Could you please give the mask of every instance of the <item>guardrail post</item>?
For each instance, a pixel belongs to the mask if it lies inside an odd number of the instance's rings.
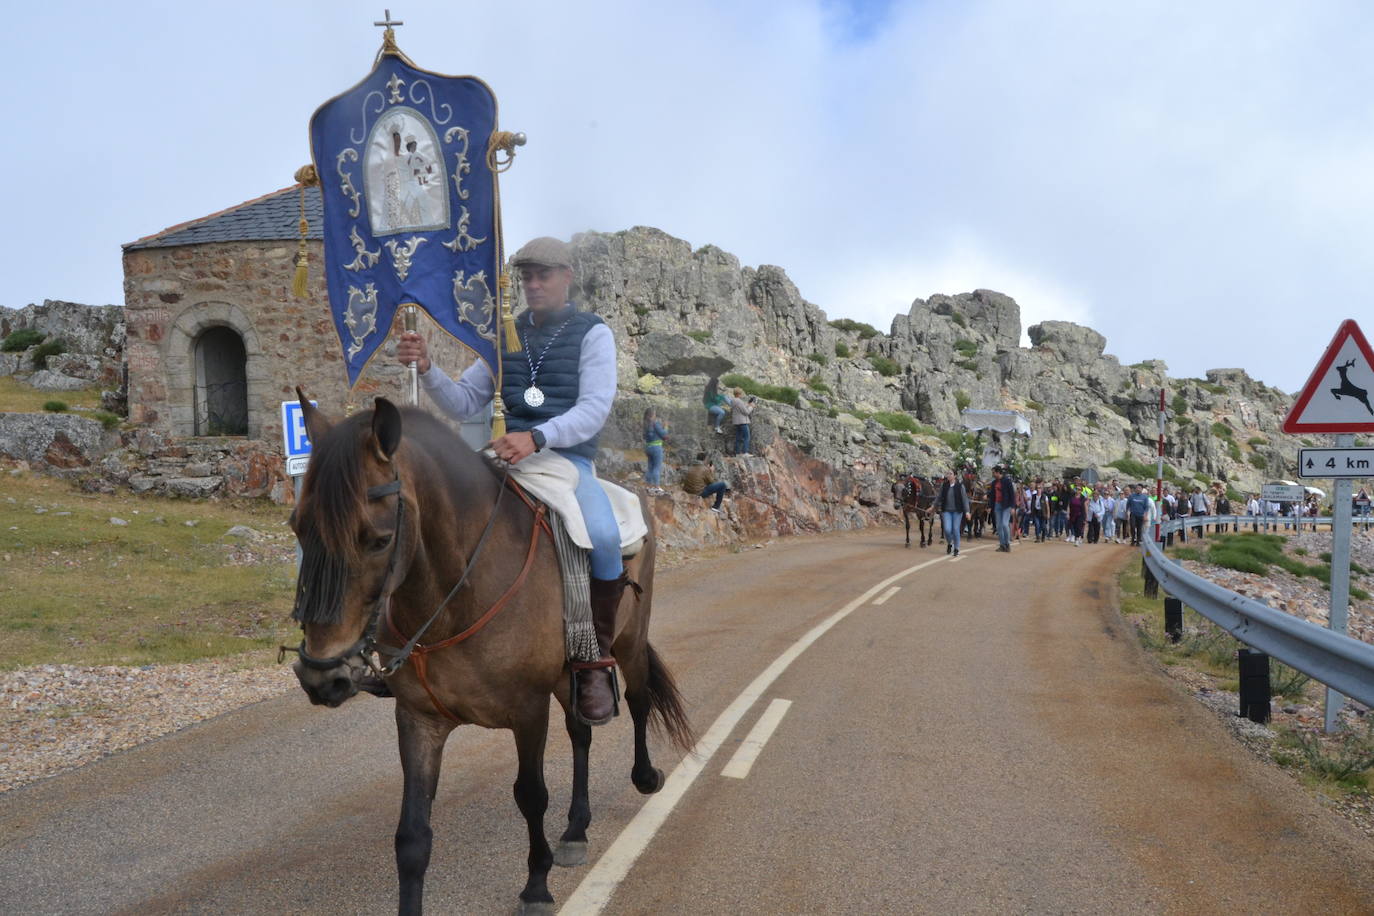
[[[1268,722],[1270,718],[1270,678],[1269,657],[1265,652],[1243,648],[1238,651],[1240,708],[1239,715],[1261,724]]]
[[[1153,573],[1143,558],[1142,560],[1142,577],[1144,582],[1143,593],[1146,598],[1158,598],[1159,590],[1159,584]]]
[[[1180,598],[1166,597],[1164,601],[1164,626],[1166,637],[1172,642],[1179,643],[1182,633],[1182,602]]]

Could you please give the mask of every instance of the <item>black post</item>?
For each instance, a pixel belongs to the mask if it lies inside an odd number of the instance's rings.
[[[1142,577],[1144,581],[1143,593],[1145,597],[1153,599],[1158,597],[1159,593],[1159,583],[1148,566],[1144,559],[1142,559]]]
[[[1261,724],[1268,722],[1270,718],[1270,697],[1269,656],[1261,651],[1243,648],[1238,651],[1239,671],[1240,705],[1239,715]]]
[[[1176,643],[1181,639],[1182,631],[1182,622],[1183,616],[1181,599],[1167,596],[1164,601],[1164,627],[1167,638],[1172,642]]]

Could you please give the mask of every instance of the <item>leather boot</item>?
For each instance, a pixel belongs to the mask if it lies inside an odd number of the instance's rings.
[[[627,577],[623,574],[615,580],[590,579],[590,600],[593,619],[601,660],[594,663],[576,663],[573,667],[577,674],[578,691],[574,701],[578,716],[587,724],[596,725],[607,723],[617,712],[611,669],[615,664],[611,649],[615,634],[617,610],[627,583]]]

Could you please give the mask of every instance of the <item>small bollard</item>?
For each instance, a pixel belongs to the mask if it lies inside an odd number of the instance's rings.
[[[1166,637],[1172,642],[1176,643],[1180,641],[1182,633],[1183,606],[1180,598],[1166,597],[1164,601],[1164,626]]]
[[[1265,653],[1255,650],[1242,648],[1238,651],[1240,707],[1239,715],[1261,724],[1268,722],[1270,718],[1270,679],[1269,656]]]

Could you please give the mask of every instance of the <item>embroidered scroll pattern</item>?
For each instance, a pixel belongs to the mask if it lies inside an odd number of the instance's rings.
[[[399,280],[404,282],[410,270],[413,255],[420,244],[424,243],[428,239],[418,236],[413,236],[403,243],[399,243],[395,240],[391,240],[385,243],[385,247],[391,252],[393,268]]]
[[[364,289],[349,285],[348,291],[349,299],[344,318],[344,323],[348,328],[352,341],[347,352],[349,361],[363,349],[367,337],[376,331],[377,304],[377,292],[374,283],[366,283]]]
[[[460,320],[475,328],[478,334],[487,339],[493,339],[495,306],[494,296],[486,282],[485,271],[480,271],[465,279],[465,272],[460,270],[454,272],[453,283],[453,294]]]

